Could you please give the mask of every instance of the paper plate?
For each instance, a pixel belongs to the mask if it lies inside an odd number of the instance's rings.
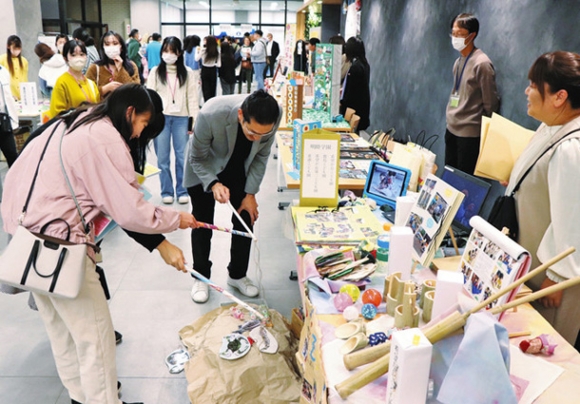
[[[234,360],[242,357],[246,355],[250,350],[251,346],[248,340],[245,336],[238,334],[230,334],[223,337],[222,342],[222,346],[220,347],[219,354],[220,357],[227,360]]]
[[[256,345],[261,352],[271,354],[275,354],[278,349],[278,345],[277,341],[273,335],[265,327],[261,326],[253,329],[250,333],[249,336],[256,341]]]

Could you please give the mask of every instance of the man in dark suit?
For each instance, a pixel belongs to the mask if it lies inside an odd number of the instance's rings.
[[[264,176],[270,152],[282,115],[281,109],[276,100],[262,89],[248,95],[229,95],[213,98],[204,104],[195,122],[194,135],[190,137],[183,182],[191,198],[192,208],[198,220],[207,223],[214,223],[215,203],[231,202],[251,231],[258,216],[258,205],[255,198]],[[249,298],[259,295],[259,289],[247,276],[250,253],[251,239],[234,235],[231,242],[228,284]],[[192,230],[193,268],[206,277],[210,279],[212,263],[209,259],[211,247],[212,230],[203,228]],[[191,296],[195,303],[205,303],[209,297],[208,285],[194,278]],[[242,223],[232,215],[233,228],[242,232],[246,231]]]
[[[267,35],[268,44],[267,47],[267,58],[266,60],[267,64],[267,68],[265,71],[265,77],[273,77],[275,70],[278,57],[280,53],[280,48],[278,43],[273,40],[273,36],[270,32]]]

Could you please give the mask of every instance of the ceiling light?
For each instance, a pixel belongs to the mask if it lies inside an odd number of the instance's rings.
[[[277,9],[278,5],[278,3],[276,2],[274,2],[270,4],[270,9],[273,10]]]

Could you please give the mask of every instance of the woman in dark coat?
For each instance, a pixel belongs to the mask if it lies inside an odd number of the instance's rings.
[[[343,83],[340,106],[340,113],[344,115],[347,108],[351,108],[355,110],[360,119],[358,130],[365,130],[370,124],[369,116],[370,112],[370,91],[369,87],[370,67],[366,59],[365,53],[365,49],[363,41],[354,37],[350,37],[346,43],[345,48],[345,53],[347,61],[351,62],[351,66],[347,74]]]

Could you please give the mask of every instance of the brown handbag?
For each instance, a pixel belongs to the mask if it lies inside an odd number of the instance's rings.
[[[247,70],[252,69],[252,62],[249,60],[242,60],[242,68]]]

